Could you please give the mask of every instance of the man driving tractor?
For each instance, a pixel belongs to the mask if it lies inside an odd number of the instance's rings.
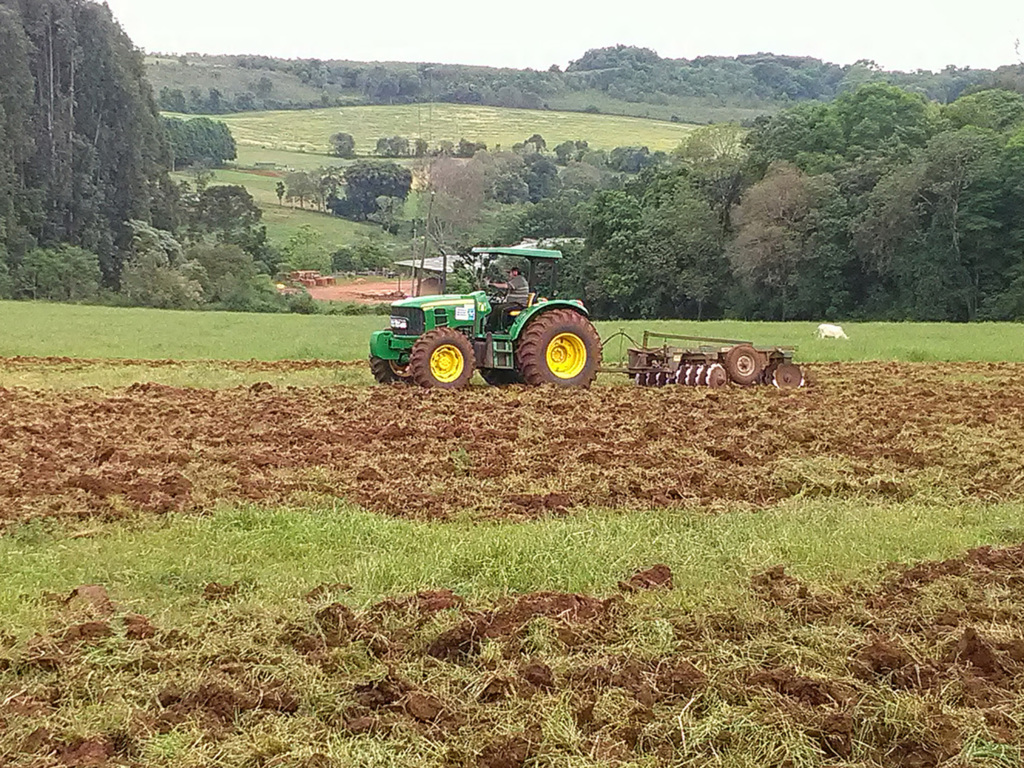
[[[494,330],[505,326],[508,313],[512,311],[526,309],[529,303],[530,288],[527,278],[523,276],[519,267],[513,266],[508,269],[508,279],[504,286],[506,291],[505,295],[501,301],[492,302],[492,314],[489,320],[489,327]],[[498,288],[502,284],[495,284]]]
[[[526,308],[529,301],[530,288],[527,279],[521,273],[519,267],[513,266],[508,270],[509,278],[507,284],[507,292],[503,304],[510,309],[519,308]]]

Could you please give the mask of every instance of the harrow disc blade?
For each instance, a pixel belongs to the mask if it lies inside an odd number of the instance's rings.
[[[706,386],[707,382],[707,374],[708,368],[703,365],[698,365],[696,369],[695,378],[695,386]]]
[[[773,380],[774,386],[780,389],[798,388],[804,386],[804,378],[801,370],[797,365],[789,363],[785,363],[778,366],[774,373]]]
[[[726,386],[731,379],[723,366],[717,363],[709,367],[706,378],[708,388],[718,388]]]
[[[687,368],[687,373],[686,382],[687,386],[696,386],[696,378],[697,368],[693,365],[689,365]]]

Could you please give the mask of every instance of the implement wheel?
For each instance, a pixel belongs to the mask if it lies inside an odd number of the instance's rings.
[[[723,362],[724,367],[732,381],[741,385],[748,386],[757,383],[763,372],[761,357],[752,346],[745,344],[739,344],[729,349],[725,354]]]
[[[395,361],[382,359],[377,357],[371,356],[369,361],[371,371],[376,381],[381,384],[411,384],[412,380],[408,365],[402,366]]]
[[[480,371],[481,376],[488,385],[498,387],[524,383],[519,371],[507,369],[493,369],[481,368]]]
[[[553,309],[534,317],[528,324],[520,337],[516,353],[517,366],[526,384],[533,386],[549,383],[561,387],[589,387],[595,378],[601,357],[601,340],[587,316],[569,309]]]
[[[412,347],[408,369],[414,383],[424,388],[457,389],[464,388],[469,382],[476,368],[475,356],[472,345],[466,336],[450,328],[439,328],[423,334]]]

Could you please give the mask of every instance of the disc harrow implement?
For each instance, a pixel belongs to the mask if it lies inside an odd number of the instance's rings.
[[[622,345],[628,342],[623,365],[604,365],[600,371],[628,374],[638,386],[652,387],[677,386],[720,388],[732,383],[741,386],[765,385],[783,389],[800,388],[805,383],[802,371],[793,361],[795,348],[788,346],[758,347],[747,341],[658,333],[645,330],[641,345],[624,332],[620,331],[602,342],[607,351],[617,338]],[[677,346],[668,342],[687,342],[686,346]],[[651,343],[656,340],[661,343],[657,346]]]

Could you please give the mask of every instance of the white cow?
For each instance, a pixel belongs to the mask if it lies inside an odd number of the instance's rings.
[[[841,326],[833,324],[823,323],[817,327],[817,337],[820,339],[830,338],[837,339],[848,339],[847,335],[844,331]]]

